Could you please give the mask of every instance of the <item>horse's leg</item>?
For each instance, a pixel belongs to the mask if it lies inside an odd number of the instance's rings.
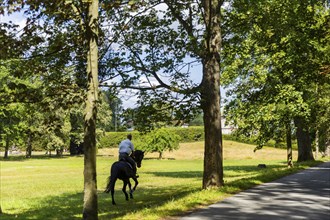
[[[132,193],[135,191],[138,184],[138,181],[136,177],[131,178],[134,180],[135,184],[133,188]]]
[[[115,185],[115,181],[116,183],[117,178],[113,178],[115,179],[111,179],[110,182],[110,188],[112,200],[112,204],[115,205],[116,205],[116,203],[114,199],[114,193],[115,189],[114,191]]]
[[[111,167],[110,178],[109,176],[107,188],[105,191],[107,193],[111,192],[112,204],[115,205],[116,205],[116,203],[114,199],[115,184],[118,178],[118,169],[115,164],[117,163],[114,163]]]
[[[128,183],[129,189],[130,198],[133,199],[133,194],[134,190],[132,190],[131,185],[130,179],[128,179]]]
[[[124,184],[122,190],[125,195],[125,198],[127,202],[129,200],[128,195],[126,191],[127,183],[128,185],[128,180],[127,179],[123,180],[123,182]]]

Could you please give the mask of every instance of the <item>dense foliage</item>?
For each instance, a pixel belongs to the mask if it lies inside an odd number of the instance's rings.
[[[317,121],[324,120],[329,123],[329,117],[324,117],[329,110],[329,105],[325,106],[329,99],[326,90],[329,84],[329,73],[323,70],[329,69],[330,60],[329,51],[330,45],[329,36],[330,16],[326,1],[243,1],[237,0],[226,12],[226,16],[224,40],[224,49],[222,81],[229,87],[228,92],[230,96],[225,107],[226,118],[238,126],[240,134],[248,136],[255,136],[259,150],[269,139],[274,139],[279,142],[287,142],[288,149],[291,148],[291,141],[295,133],[298,142],[299,156],[298,161],[313,159],[311,143],[317,129],[322,137],[329,136],[329,130],[321,128]]]

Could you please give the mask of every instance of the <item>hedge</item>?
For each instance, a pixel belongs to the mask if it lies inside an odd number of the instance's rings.
[[[143,134],[138,132],[139,131],[134,131],[130,132],[106,132],[105,135],[100,138],[99,144],[99,148],[116,148],[122,140],[126,139],[127,135],[127,134],[131,133],[133,137],[133,143],[135,139],[136,140],[138,141]],[[200,126],[195,126],[197,127],[180,128],[176,127],[167,128],[169,129],[173,132],[174,132],[181,137],[180,143],[181,142],[186,142],[203,141],[204,139],[204,128]]]
[[[99,144],[99,148],[116,148],[122,140],[126,139],[127,134],[131,133],[133,137],[133,144],[135,139],[138,143],[140,138],[143,134],[136,131],[131,132],[106,132],[105,135],[100,138]],[[192,126],[187,128],[177,127],[170,127],[166,128],[174,132],[181,137],[180,143],[183,143],[199,141],[204,141],[204,126]],[[253,138],[249,138],[241,136],[224,134],[222,136],[224,140],[230,140],[248,144],[257,144],[253,140]],[[285,147],[285,144],[281,143],[281,145],[276,144],[272,141],[269,141],[265,146],[280,147]],[[293,148],[296,149],[297,147],[295,141],[293,141]]]

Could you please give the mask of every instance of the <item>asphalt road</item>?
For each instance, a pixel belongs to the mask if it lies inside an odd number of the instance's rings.
[[[272,182],[263,184],[242,192],[210,206],[204,209],[199,210],[181,218],[181,220],[211,220],[215,219],[232,220],[282,220],[295,219],[318,220],[330,220],[330,162],[326,162],[317,167],[313,167],[300,172],[277,180]]]

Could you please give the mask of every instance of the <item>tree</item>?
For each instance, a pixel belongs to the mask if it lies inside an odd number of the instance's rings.
[[[27,149],[27,157],[31,156],[33,137],[45,135],[44,132],[58,140],[63,139],[63,133],[58,131],[63,124],[66,113],[76,102],[81,102],[82,92],[77,89],[77,83],[74,81],[76,72],[74,72],[71,65],[75,63],[72,58],[75,50],[71,49],[80,43],[73,44],[79,40],[74,41],[73,32],[63,32],[63,29],[71,30],[68,24],[52,15],[52,7],[58,7],[51,4],[53,3],[43,5],[41,1],[30,1],[29,4],[25,1],[18,5],[16,1],[5,1],[1,8],[1,14],[5,11],[9,14],[16,11],[23,11],[27,18],[26,26],[20,30],[14,25],[9,22],[0,24],[4,45],[1,55],[1,65],[5,65],[11,78],[10,90],[15,92],[2,91],[1,98],[2,103],[24,103],[29,114],[23,120],[28,120],[27,130],[23,133],[28,133],[26,142],[29,143]],[[30,128],[40,128],[42,125],[46,129],[42,130],[32,129]],[[40,116],[40,111],[44,117],[37,118],[34,116]],[[48,10],[39,10],[40,7]],[[51,26],[55,21],[56,25]],[[59,115],[59,111],[64,114]],[[39,125],[35,125],[38,121]],[[62,137],[58,137],[59,133]],[[38,22],[41,20],[45,22]]]
[[[98,48],[97,44],[98,38],[98,1],[66,1],[56,0],[54,1],[7,1],[0,7],[0,13],[3,14],[5,9],[9,12],[25,10],[27,17],[27,24],[21,36],[20,36],[22,44],[19,48],[24,52],[25,58],[35,64],[34,72],[41,72],[46,74],[42,77],[52,80],[50,85],[60,85],[58,84],[52,84],[58,80],[65,79],[61,73],[66,73],[69,65],[76,65],[77,74],[82,80],[81,85],[85,83],[87,91],[86,96],[84,148],[85,157],[84,162],[84,202],[83,215],[84,219],[97,219],[96,165],[96,139],[95,130],[98,96]],[[86,82],[79,71],[82,70],[85,64],[86,76]],[[64,96],[56,96],[60,99]],[[44,22],[39,22],[42,18]],[[46,71],[50,69],[55,69],[51,71]]]
[[[66,71],[59,66],[52,68],[47,68],[45,64],[41,63],[38,58],[25,59],[21,58],[15,58],[7,60],[1,60],[1,72],[0,79],[1,89],[0,101],[3,106],[18,104],[24,108],[21,112],[20,122],[23,126],[21,132],[17,133],[19,139],[25,139],[24,142],[27,143],[26,152],[26,157],[31,157],[32,149],[32,144],[39,140],[40,144],[44,144],[48,150],[52,150],[56,149],[58,154],[62,151],[67,141],[65,127],[65,123],[67,119],[68,111],[76,106],[75,102],[80,102],[81,91],[77,91],[77,87],[72,78],[72,74],[63,72],[60,76],[59,72]],[[39,67],[31,69],[25,67],[33,66],[33,64]],[[38,69],[42,69],[46,72],[39,72]]]
[[[98,30],[99,26],[98,13],[99,8],[97,0],[94,0],[88,3],[88,11],[86,25],[86,39],[88,47],[87,58],[87,72],[88,86],[84,119],[85,123],[84,129],[85,133],[84,138],[84,198],[83,219],[98,219],[97,187],[96,170],[96,133],[97,105],[99,99],[98,96],[98,49]]]
[[[262,146],[268,139],[273,138],[277,130],[287,130],[286,135],[290,136],[292,123],[295,123],[299,152],[298,161],[313,160],[311,148],[310,130],[312,125],[314,98],[316,85],[326,83],[325,77],[320,74],[321,67],[329,61],[329,56],[324,53],[329,45],[327,40],[328,32],[328,12],[321,1],[266,1],[247,2],[236,0],[229,9],[225,39],[223,81],[231,82],[232,89],[229,93],[235,95],[227,108],[227,114],[236,119],[242,117],[241,126],[245,126],[245,131],[250,128],[250,132],[258,132],[260,139],[259,145]],[[290,138],[286,138],[290,147]]]
[[[319,105],[317,105],[319,108],[318,115],[318,119],[316,122],[318,126],[316,128],[319,132],[319,146],[321,151],[325,154],[327,153],[327,156],[330,156],[330,129],[328,125],[330,124],[330,83],[329,83],[324,85],[324,86],[320,92],[318,101]],[[330,74],[327,75],[329,81]]]
[[[84,106],[82,105],[80,106],[76,106],[76,108],[71,109],[70,114],[70,122],[71,126],[70,135],[70,148],[69,146],[70,151],[70,155],[78,155],[83,153],[83,133],[84,135],[83,126],[83,120],[84,120],[83,116],[83,112]]]
[[[198,114],[194,119],[189,122],[189,125],[192,126],[203,126],[203,116],[202,114]]]
[[[111,32],[116,40],[117,47],[110,47],[101,63],[112,60],[107,73],[113,83],[104,86],[118,87],[139,90],[139,107],[153,113],[164,111],[173,113],[167,118],[171,123],[175,118],[177,122],[196,115],[199,108],[203,110],[205,134],[205,146],[203,188],[221,187],[223,183],[222,147],[220,101],[220,59],[221,37],[220,25],[221,21],[220,8],[224,1],[169,1],[151,1],[137,2],[133,1],[128,4],[112,3],[113,10],[108,15],[114,24]],[[194,65],[203,67],[200,73],[202,79],[198,85],[189,77],[193,74],[192,69]],[[116,80],[116,76],[121,79]]]
[[[0,110],[1,114],[0,115],[1,125],[0,130],[1,140],[0,144],[5,147],[4,148],[4,158],[8,158],[9,150],[10,147],[16,145],[17,140],[19,142],[17,133],[20,133],[21,130],[20,115],[21,106],[20,106],[16,104],[6,105],[6,109],[1,108]]]
[[[165,151],[172,151],[178,149],[179,147],[180,136],[179,136],[173,132],[172,132],[168,129],[164,128],[160,128],[154,130],[149,133],[146,134],[142,139],[141,143],[135,144],[135,145],[144,150],[148,152],[158,152],[159,154],[159,159],[162,159],[163,153]]]
[[[4,142],[5,148],[5,158],[9,157],[8,156],[8,151],[10,146],[15,144],[17,149],[19,147],[18,143],[24,143],[29,129],[27,120],[30,116],[27,111],[28,107],[27,108],[28,103],[34,101],[33,95],[39,94],[39,89],[38,83],[29,81],[29,80],[23,77],[17,77],[11,74],[10,70],[11,66],[15,66],[18,64],[17,61],[11,60],[8,61],[0,60],[1,65],[0,70],[0,92],[1,90],[0,101],[1,105],[0,110],[0,121],[2,122],[0,125],[0,139]]]

